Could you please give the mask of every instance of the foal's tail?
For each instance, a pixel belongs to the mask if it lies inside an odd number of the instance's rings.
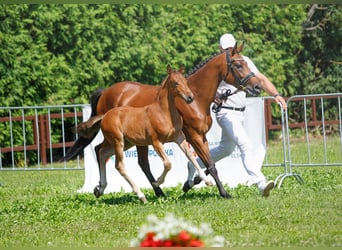
[[[100,130],[100,125],[99,121],[102,119],[102,115],[97,115],[96,109],[98,101],[103,92],[103,88],[95,91],[92,95],[90,100],[91,102],[91,109],[92,111],[91,116],[88,121],[83,122],[78,125],[76,129],[72,129],[76,132],[80,134],[78,138],[71,148],[67,151],[65,156],[58,161],[67,161],[75,158],[82,152],[85,147],[89,145],[96,136],[98,131]]]

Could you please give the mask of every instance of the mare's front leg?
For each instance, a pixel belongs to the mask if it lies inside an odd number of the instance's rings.
[[[98,165],[99,169],[99,173],[100,179],[99,183],[100,184],[95,187],[93,192],[96,197],[98,198],[102,195],[103,195],[105,189],[107,185],[106,172],[106,160],[114,153],[110,145],[109,146],[106,142],[102,142],[102,143],[96,146],[95,149]]]
[[[207,139],[206,139],[205,135],[201,135],[197,133],[189,136],[187,136],[187,139],[193,147],[199,157],[205,165],[207,169],[206,174],[210,174],[214,179],[219,191],[220,195],[225,198],[232,198],[232,197],[224,188],[218,176],[218,173],[215,164],[210,155],[210,153]],[[193,188],[191,187],[189,180],[184,183],[183,187],[183,191],[186,192],[190,189]],[[196,185],[196,180],[195,183]]]
[[[211,186],[213,185],[209,178],[206,175],[206,174],[201,167],[200,167],[193,154],[189,147],[184,135],[183,132],[178,136],[178,137],[176,142],[187,157],[194,165],[196,169],[200,179],[204,181],[206,185]]]
[[[162,143],[158,141],[159,142],[154,142],[153,145],[154,148],[162,160],[164,167],[164,169],[161,175],[157,180],[157,181],[152,184],[156,187],[158,187],[164,183],[166,175],[170,171],[171,167],[171,162],[168,158],[166,154]]]
[[[148,146],[136,146],[138,155],[138,163],[145,175],[146,176],[155,192],[156,196],[160,197],[162,196],[164,197],[165,195],[160,187],[152,184],[156,182],[156,181],[151,171],[148,158]]]

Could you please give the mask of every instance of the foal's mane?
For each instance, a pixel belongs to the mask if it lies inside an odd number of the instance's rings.
[[[185,75],[186,78],[193,74],[199,70],[201,68],[209,61],[213,58],[222,53],[223,52],[217,52],[213,54],[208,58],[202,61],[195,66],[187,73]]]

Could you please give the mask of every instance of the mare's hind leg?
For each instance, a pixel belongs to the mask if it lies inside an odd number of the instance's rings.
[[[162,160],[164,167],[164,169],[162,173],[155,183],[152,184],[157,187],[164,183],[166,175],[170,171],[171,167],[171,162],[168,158],[164,150],[163,144],[160,142],[155,142],[157,143],[153,143],[153,146],[156,151]]]
[[[133,180],[127,173],[124,165],[123,148],[121,143],[117,143],[114,147],[115,155],[115,166],[118,171],[123,177],[130,185],[141,201],[146,202],[147,202],[147,200],[145,196],[140,189],[135,183]]]
[[[156,196],[160,197],[162,196],[164,197],[165,195],[161,188],[152,184],[156,182],[156,181],[151,171],[148,159],[148,146],[136,146],[138,155],[138,163],[142,170],[152,186],[156,195]]]
[[[96,154],[99,170],[100,179],[99,184],[94,189],[94,195],[98,198],[102,195],[103,195],[105,189],[107,185],[106,172],[106,161],[114,152],[109,144],[104,141],[100,144],[95,147]]]

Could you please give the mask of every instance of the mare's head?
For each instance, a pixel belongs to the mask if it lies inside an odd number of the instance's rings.
[[[168,65],[167,70],[168,76],[166,79],[164,84],[168,85],[168,87],[174,97],[179,97],[186,101],[188,104],[192,102],[194,100],[194,96],[188,85],[188,82],[184,75],[184,69],[183,65],[178,71],[173,71],[170,65]]]
[[[223,79],[226,82],[233,85],[239,89],[244,91],[252,95],[259,95],[261,90],[259,86],[259,82],[255,75],[249,68],[247,63],[244,59],[240,54],[242,50],[244,45],[237,46],[237,42],[233,48],[229,48],[225,50],[227,65],[227,70],[226,74]]]

